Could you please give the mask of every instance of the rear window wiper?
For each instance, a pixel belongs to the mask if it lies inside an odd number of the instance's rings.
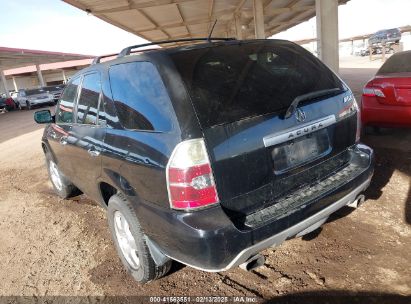
[[[288,108],[284,116],[285,119],[289,118],[296,110],[298,106],[301,101],[305,101],[324,96],[339,92],[343,92],[344,90],[340,88],[331,88],[333,89],[329,89],[316,91],[298,96],[294,99]]]

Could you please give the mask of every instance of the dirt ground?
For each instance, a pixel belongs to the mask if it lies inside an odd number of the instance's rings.
[[[313,301],[320,296],[331,296],[346,303],[369,303],[369,295],[374,297],[373,303],[411,303],[411,130],[383,130],[382,134],[365,136],[364,141],[375,149],[377,157],[374,180],[366,194],[367,202],[355,211],[347,207],[334,216],[320,229],[303,238],[288,241],[278,248],[265,250],[266,264],[251,273],[238,269],[217,273],[202,272],[175,263],[171,273],[162,279],[142,286],[136,283],[125,273],[110,239],[104,210],[83,196],[73,200],[60,200],[53,192],[48,178],[40,145],[42,127],[35,124],[32,119],[33,110],[0,114],[0,296],[131,296],[135,295],[194,296],[241,296],[245,295],[256,296],[264,300],[276,299],[293,301],[302,295],[312,297]],[[342,69],[342,75],[358,95],[362,86],[376,70]]]

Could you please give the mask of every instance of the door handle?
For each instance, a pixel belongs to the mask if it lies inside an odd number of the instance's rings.
[[[92,148],[88,149],[88,153],[93,157],[96,157],[100,155],[100,151],[96,150],[94,147],[90,147]]]
[[[67,136],[63,136],[59,139],[61,140],[59,141],[61,145],[66,145],[67,143]]]

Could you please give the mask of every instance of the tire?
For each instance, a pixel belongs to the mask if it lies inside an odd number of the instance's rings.
[[[29,101],[26,101],[26,108],[27,110],[31,110],[32,107]]]
[[[138,219],[131,205],[125,197],[121,194],[116,194],[110,198],[108,205],[107,214],[109,226],[113,241],[121,261],[129,274],[139,283],[146,283],[157,279],[165,275],[171,269],[171,260],[161,266],[157,266],[154,261],[145,240],[145,235],[141,227]],[[130,240],[134,241],[133,246],[125,246],[124,244],[130,244]]]
[[[50,181],[51,181],[54,190],[57,195],[62,198],[65,199],[77,196],[83,193],[63,175],[58,168],[58,167],[54,160],[51,156],[50,153],[46,153],[46,163]]]

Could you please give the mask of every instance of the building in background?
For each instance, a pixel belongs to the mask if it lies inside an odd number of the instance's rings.
[[[84,59],[80,60],[68,61],[40,65],[44,81],[46,85],[56,85],[65,83],[78,71],[91,64],[92,59]],[[35,66],[29,66],[25,67],[7,70],[3,71],[6,77],[7,86],[9,90],[28,89],[41,87]],[[2,90],[1,86],[0,90]]]

